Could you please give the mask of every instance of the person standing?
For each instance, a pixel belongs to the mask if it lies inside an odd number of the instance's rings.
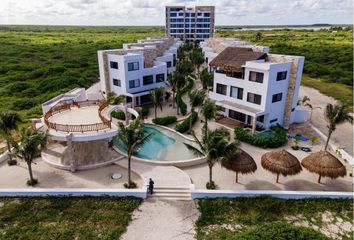
[[[153,194],[154,184],[154,182],[150,177],[149,182],[149,191],[151,195]]]

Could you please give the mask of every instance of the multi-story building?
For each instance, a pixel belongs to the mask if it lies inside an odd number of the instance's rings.
[[[177,50],[184,43],[178,39],[169,37],[165,38],[149,38],[145,40],[140,40],[136,43],[124,44],[122,49],[106,50],[98,51],[98,58],[100,77],[101,88],[102,94],[106,97],[111,92],[117,95],[122,95],[126,96],[126,101],[134,106],[144,105],[151,102],[151,90],[157,88],[166,86],[167,78],[168,73],[175,71],[177,59]]]
[[[272,54],[268,53],[269,47],[254,46],[249,43],[239,41],[238,39],[211,39],[201,44],[201,46],[209,64],[210,68],[214,75],[214,82],[213,89],[209,94],[209,98],[215,100],[217,105],[222,106],[222,111],[224,116],[234,119],[244,124],[252,127],[253,133],[257,126],[266,129],[273,125],[279,124],[287,128],[291,123],[307,121],[308,111],[298,108],[297,103],[304,62],[304,57],[300,56],[295,56]]]
[[[199,42],[212,37],[215,29],[215,6],[196,6],[193,8],[182,6],[166,6],[166,36],[169,36],[181,39],[187,42]]]

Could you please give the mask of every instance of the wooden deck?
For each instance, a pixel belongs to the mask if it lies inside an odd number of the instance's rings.
[[[229,118],[225,117],[223,118],[222,118],[216,121],[218,123],[225,126],[233,129],[237,127],[244,128],[245,126],[246,125],[236,120]]]

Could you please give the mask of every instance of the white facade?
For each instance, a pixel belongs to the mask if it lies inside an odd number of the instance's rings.
[[[122,49],[98,51],[98,58],[100,77],[100,81],[102,94],[106,97],[109,92],[114,92],[117,96],[122,95],[128,96],[127,101],[135,105],[142,105],[149,102],[150,91],[157,88],[166,86],[167,79],[167,75],[176,70],[177,54],[178,48],[182,45],[182,41],[167,38],[157,39],[140,40],[136,43],[130,44],[124,44]]]
[[[279,124],[287,128],[292,123],[306,121],[308,117],[308,112],[304,112],[303,109],[297,109],[297,104],[298,96],[302,75],[304,61],[304,57],[298,56],[291,56],[272,54],[267,54],[266,59],[246,61],[242,68],[242,74],[238,78],[226,72],[221,68],[210,68],[214,75],[214,81],[213,90],[209,94],[209,98],[215,100],[217,105],[223,107],[223,115],[234,119],[252,127],[254,132],[256,126],[267,129],[271,126]],[[201,43],[205,57],[208,58],[208,64],[223,51],[230,46],[246,47],[251,48],[256,52],[268,53],[269,48],[253,46],[248,43],[241,42],[237,40],[233,42],[228,40],[224,42],[220,40],[223,44],[215,43],[211,44],[205,43]],[[250,81],[250,76],[251,72],[260,73],[259,81]]]

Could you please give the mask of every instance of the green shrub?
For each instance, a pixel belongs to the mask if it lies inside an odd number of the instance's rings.
[[[270,223],[267,223],[247,230],[236,236],[232,239],[239,240],[254,240],[269,239],[286,240],[290,239],[303,240],[312,239],[325,240],[330,239],[324,235],[309,228],[303,227],[294,226],[288,223],[282,222],[274,222]]]
[[[38,180],[36,179],[31,180],[33,181],[29,180],[27,181],[27,185],[30,186],[36,186],[34,185],[38,184]]]
[[[187,111],[187,106],[183,100],[181,96],[182,95],[178,95],[177,97],[177,101],[179,105],[178,106],[180,111],[183,116],[186,115]]]
[[[124,183],[124,187],[128,189],[132,189],[137,188],[137,184],[133,181],[128,182],[130,183]]]
[[[148,115],[150,110],[148,107],[142,107],[141,112],[142,116],[144,117]]]
[[[250,132],[242,128],[235,128],[235,137],[239,140],[245,142],[246,142],[252,145],[257,146],[264,148],[274,148],[282,146],[286,143],[287,139],[286,136],[286,132],[282,127],[278,126],[273,126],[269,130],[262,133],[252,135]]]
[[[214,181],[210,181],[212,182],[207,182],[206,187],[206,188],[210,190],[214,190],[217,189],[217,186]]]
[[[125,113],[122,111],[115,111],[111,113],[111,116],[117,119],[121,120],[125,120]]]
[[[7,162],[9,166],[12,166],[17,165],[17,160],[13,159],[12,160],[8,160]]]
[[[175,128],[175,130],[181,133],[184,133],[188,131],[189,129],[190,124],[190,120],[192,117],[192,124],[193,124],[197,121],[198,117],[198,114],[195,112],[193,112],[190,116],[181,123],[177,124]]]
[[[165,117],[155,118],[151,121],[156,124],[165,126],[173,123],[177,122],[177,118],[174,116],[167,116]]]

